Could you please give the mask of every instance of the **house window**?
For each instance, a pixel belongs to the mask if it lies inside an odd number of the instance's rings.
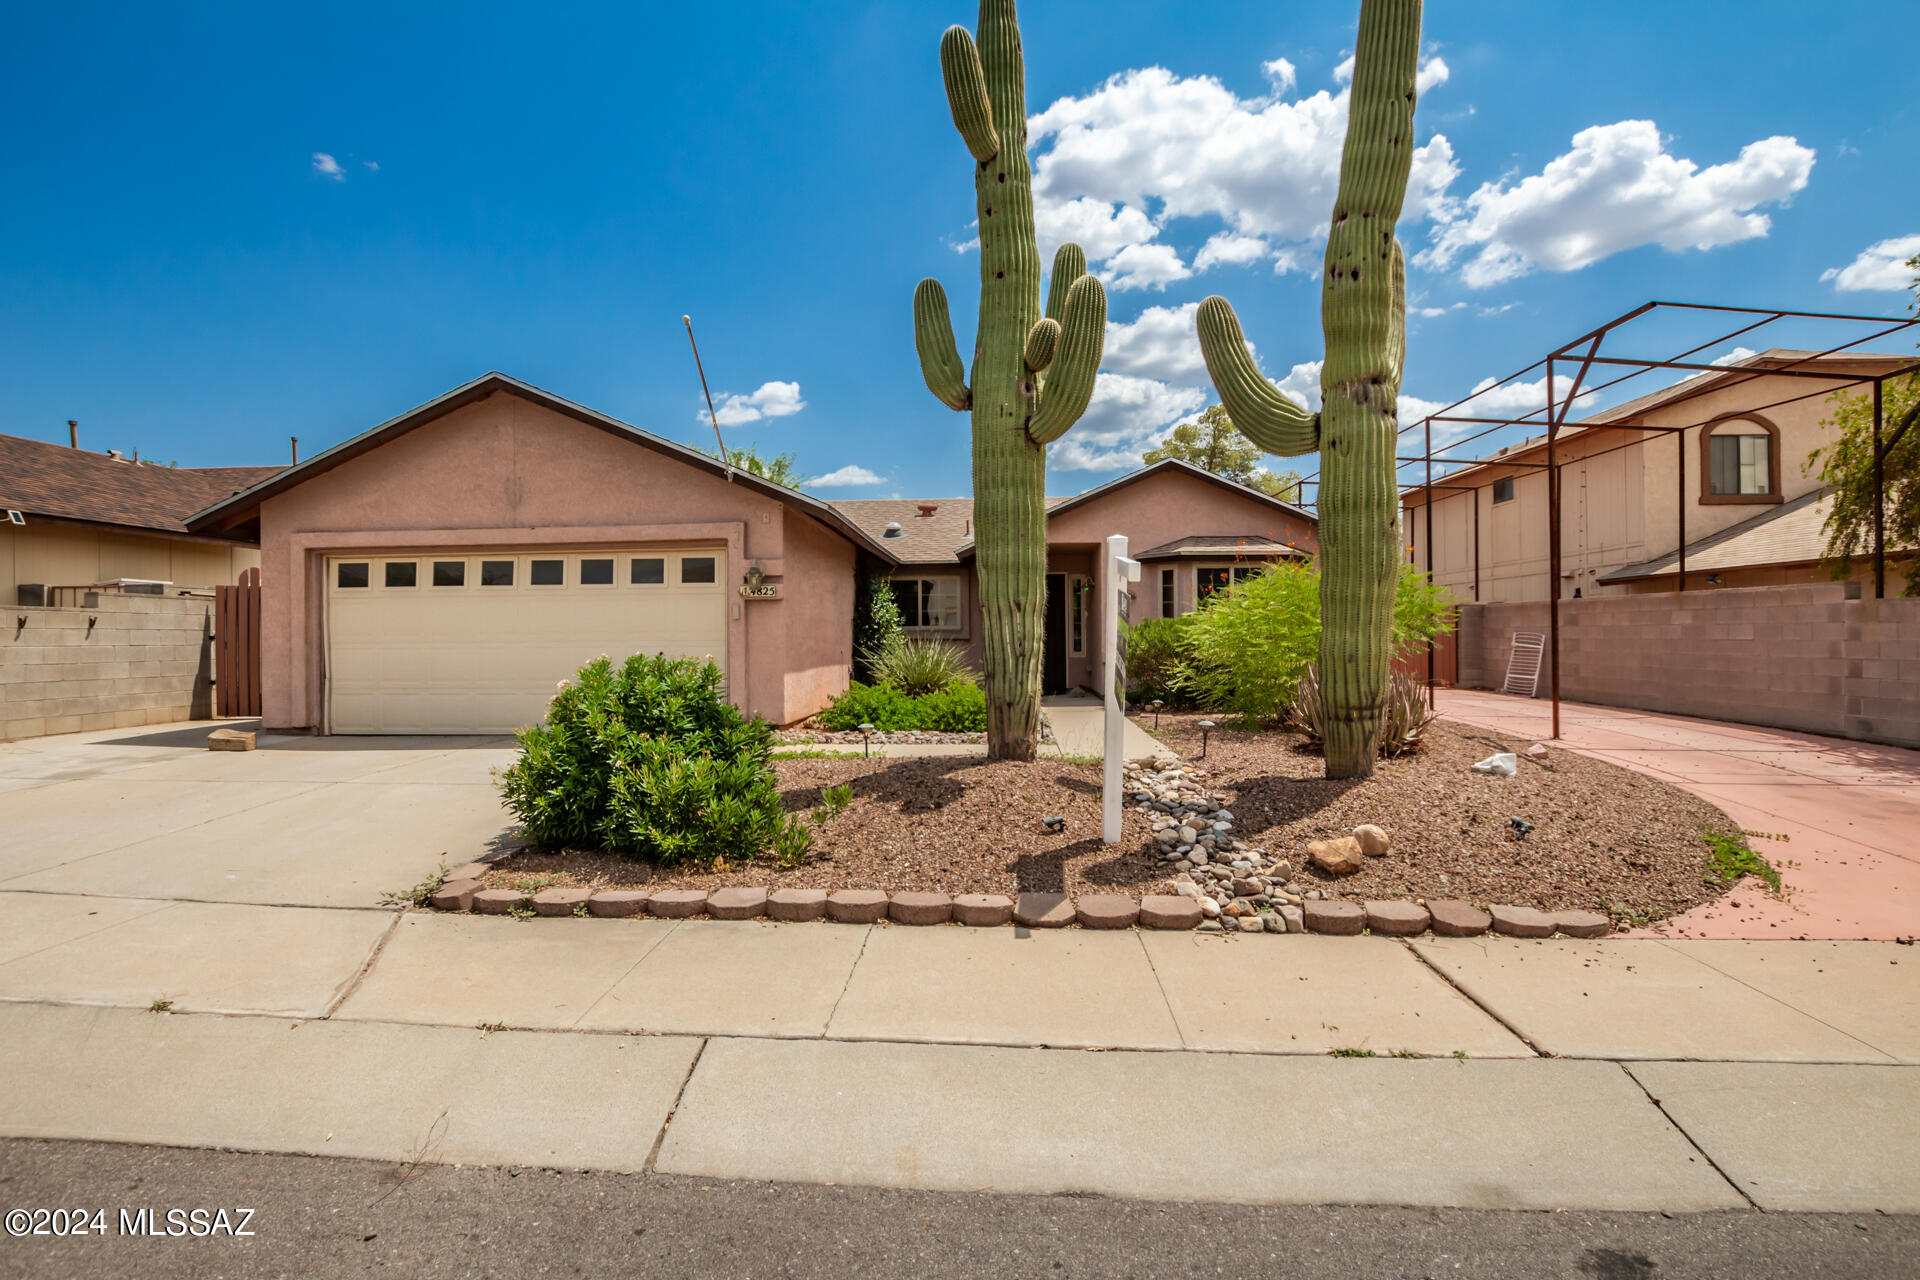
[[[464,586],[466,562],[462,561],[434,561],[432,568],[432,586],[437,587],[459,587]]]
[[[950,576],[935,578],[896,578],[892,580],[892,587],[904,627],[910,630],[956,631],[960,629],[959,578]]]
[[[1243,581],[1260,571],[1257,566],[1239,565],[1228,567],[1201,567],[1196,572],[1196,598],[1199,603],[1205,604],[1212,595],[1225,590],[1232,584]]]
[[[1071,653],[1076,656],[1084,655],[1085,614],[1087,605],[1087,586],[1084,577],[1074,576],[1068,578]]]
[[[1176,616],[1175,581],[1175,571],[1171,569],[1162,569],[1160,583],[1161,603],[1161,616],[1171,618]]]
[[[1719,431],[1709,438],[1709,492],[1718,495],[1756,495],[1769,493],[1769,437],[1764,434],[1734,434]]]
[[[1508,502],[1514,498],[1514,481],[1511,477],[1496,480],[1493,485],[1493,503],[1498,504]]]
[[[369,564],[364,562],[351,563],[344,562],[337,564],[337,587],[344,589],[368,588],[369,584]]]
[[[514,580],[515,561],[510,560],[483,560],[481,564],[480,585],[484,587],[512,587]]]
[[[564,585],[564,561],[557,559],[535,559],[530,562],[530,586],[555,586]]]
[[[630,563],[630,584],[664,584],[664,558],[633,558]]]
[[[389,588],[411,588],[417,586],[417,566],[415,562],[387,562],[384,566],[384,585]]]
[[[580,584],[585,585],[611,585],[613,581],[613,571],[614,561],[610,558],[587,558],[580,561]]]
[[[680,579],[683,584],[715,583],[716,562],[714,557],[682,557],[681,562],[681,572]]]

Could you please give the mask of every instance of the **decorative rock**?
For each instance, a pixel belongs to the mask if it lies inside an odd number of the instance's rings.
[[[1296,905],[1284,905],[1278,909],[1277,913],[1286,921],[1287,931],[1291,933],[1300,933],[1305,931],[1304,913],[1301,907]]]
[[[707,912],[713,919],[732,920],[755,918],[765,913],[769,891],[762,887],[731,887],[713,891],[708,897]]]
[[[884,891],[870,890],[840,890],[830,894],[825,902],[828,918],[840,923],[874,923],[886,917],[889,907],[889,897]]]
[[[1057,928],[1073,923],[1076,918],[1074,906],[1065,894],[1054,893],[1021,893],[1016,902],[1013,917],[1018,924],[1032,928]]]
[[[1245,933],[1259,933],[1264,931],[1264,926],[1262,918],[1256,915],[1238,917],[1237,924],[1238,931]]]
[[[952,918],[953,900],[946,893],[909,891],[893,894],[890,906],[890,917],[900,924],[920,926],[945,923]]]
[[[1492,923],[1492,916],[1469,903],[1459,900],[1431,900],[1426,904],[1431,917],[1431,928],[1436,935],[1455,937],[1478,936],[1485,933]]]
[[[1523,907],[1494,905],[1489,908],[1494,931],[1503,935],[1526,938],[1543,938],[1551,936],[1555,928],[1555,922],[1553,917],[1537,910]]]
[[[465,879],[481,880],[494,869],[488,862],[476,861],[465,864],[446,873],[444,880],[445,884]]]
[[[701,913],[707,907],[708,893],[702,890],[675,889],[656,892],[650,895],[647,905],[650,914],[656,917],[677,919],[691,917]]]
[[[1080,898],[1075,902],[1077,920],[1081,926],[1092,929],[1123,929],[1133,927],[1140,915],[1139,904],[1126,895],[1096,894]]]
[[[1284,917],[1277,912],[1263,912],[1260,918],[1263,925],[1263,932],[1274,934],[1283,934],[1288,932],[1288,924]]]
[[[768,896],[766,910],[768,917],[780,922],[806,922],[820,919],[826,914],[828,895],[823,889],[778,889]]]
[[[1210,897],[1201,897],[1197,903],[1204,915],[1210,919],[1217,918],[1221,915],[1221,905]]]
[[[1154,929],[1192,929],[1201,923],[1203,916],[1199,905],[1192,897],[1165,895],[1147,895],[1140,900],[1138,920],[1143,927]]]
[[[482,885],[477,878],[446,879],[429,897],[427,902],[435,909],[453,911],[466,911],[471,909],[474,897]]]
[[[1201,922],[1197,927],[1198,932],[1225,932],[1225,927],[1218,919],[1209,919]]]
[[[601,918],[624,918],[645,914],[649,892],[641,890],[609,890],[593,894],[588,900],[588,915]]]
[[[1004,895],[964,894],[954,897],[952,905],[952,919],[963,925],[975,927],[996,927],[1006,925],[1013,918],[1014,902]]]
[[[1392,936],[1411,936],[1424,932],[1432,921],[1428,909],[1415,903],[1402,901],[1367,901],[1364,905],[1366,925],[1372,932]]]
[[[593,893],[590,889],[557,887],[541,890],[532,897],[532,907],[537,916],[551,918],[573,916],[576,907],[587,902]]]
[[[1363,855],[1358,841],[1351,836],[1311,842],[1308,847],[1309,855],[1314,864],[1333,875],[1349,875],[1361,869]]]
[[[1264,887],[1256,881],[1242,877],[1236,877],[1232,882],[1232,887],[1236,896],[1249,897],[1264,891]]]
[[[1352,835],[1364,856],[1371,857],[1383,857],[1389,852],[1390,844],[1388,833],[1378,826],[1370,824],[1363,824],[1353,829]]]
[[[208,736],[207,745],[209,750],[222,751],[252,751],[256,749],[256,736],[255,732],[223,728],[212,731]]]
[[[1612,923],[1608,916],[1595,912],[1580,910],[1571,910],[1554,913],[1553,920],[1558,932],[1571,938],[1599,938],[1611,931]]]
[[[1308,902],[1304,909],[1305,930],[1312,933],[1349,936],[1360,934],[1365,926],[1365,913],[1361,906],[1350,902],[1322,900]]]
[[[513,889],[496,888],[476,890],[472,898],[472,908],[476,913],[500,915],[510,914],[527,902],[528,896],[525,892]]]

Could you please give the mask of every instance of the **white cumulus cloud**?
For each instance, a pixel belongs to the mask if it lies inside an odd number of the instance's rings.
[[[1148,307],[1131,322],[1108,321],[1103,351],[1103,366],[1108,372],[1163,380],[1205,383],[1207,375],[1196,331],[1195,316],[1198,304],[1191,302],[1180,305]]]
[[[1171,246],[1158,243],[1129,245],[1110,257],[1104,265],[1105,284],[1117,290],[1146,289],[1163,290],[1167,284],[1188,278],[1193,274]]]
[[[1266,242],[1258,237],[1223,231],[1211,236],[1196,254],[1193,265],[1196,271],[1205,271],[1217,264],[1244,265],[1259,261],[1268,256],[1271,251]]]
[[[1539,174],[1485,183],[1459,206],[1442,205],[1432,246],[1415,257],[1416,264],[1444,269],[1459,261],[1462,281],[1475,289],[1511,280],[1535,270],[1573,271],[1630,248],[1656,244],[1670,251],[1709,249],[1767,235],[1771,220],[1756,207],[1784,202],[1807,185],[1816,153],[1790,137],[1775,136],[1747,144],[1735,160],[1701,169],[1691,160],[1670,154],[1653,121],[1630,120],[1583,129],[1573,137],[1571,150],[1549,162]]]
[[[749,394],[723,394],[715,405],[715,415],[722,426],[730,426],[770,418],[789,416],[806,408],[798,382],[768,381]],[[697,418],[706,419],[703,406],[696,414]]]
[[[850,464],[823,475],[812,479],[808,482],[815,487],[845,487],[878,485],[885,483],[885,478],[863,467],[854,464]]]
[[[1839,291],[1904,291],[1912,287],[1915,271],[1905,263],[1920,252],[1920,234],[1881,240],[1865,249],[1847,266],[1825,270],[1819,279],[1832,282]]]
[[[322,152],[314,152],[311,157],[312,168],[315,173],[332,181],[344,181],[345,173],[333,155]]]
[[[1091,404],[1082,419],[1050,450],[1050,465],[1059,470],[1107,471],[1137,467],[1145,450],[1158,442],[1170,425],[1201,410],[1209,401],[1209,395],[1198,387],[1173,385],[1154,379],[1104,372],[1097,376]]]

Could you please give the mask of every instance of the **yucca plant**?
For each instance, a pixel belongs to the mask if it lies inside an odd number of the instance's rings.
[[[1426,704],[1426,693],[1422,683],[1396,670],[1391,674],[1386,699],[1382,710],[1380,739],[1377,745],[1380,753],[1391,756],[1418,749],[1422,733],[1436,717]],[[1306,734],[1310,746],[1324,748],[1326,726],[1330,723],[1331,712],[1314,667],[1310,666],[1298,682],[1286,718],[1288,724]]]
[[[964,652],[957,644],[942,640],[901,640],[890,645],[871,660],[876,682],[891,686],[910,696],[918,697],[936,692],[956,683],[973,683],[972,675],[966,665]]]

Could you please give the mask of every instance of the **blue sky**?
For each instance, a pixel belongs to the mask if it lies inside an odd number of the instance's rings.
[[[912,350],[910,294],[926,274],[946,283],[965,350],[977,287],[969,161],[947,115],[936,58],[940,31],[975,12],[956,4],[11,6],[1,23],[0,432],[60,441],[78,417],[84,444],[197,466],[281,461],[294,434],[307,455],[495,367],[683,442],[710,442],[680,316],[692,312],[731,443],[796,452],[806,474],[872,480],[817,488],[826,497],[957,495],[969,491],[968,424],[924,390]],[[1416,189],[1400,233],[1414,259],[1406,395],[1440,404],[1649,297],[1897,314],[1908,298],[1870,247],[1920,234],[1920,113],[1911,96],[1909,4],[1660,6],[1631,0],[1612,6],[1463,3],[1430,6]],[[1317,228],[1330,202],[1356,5],[1032,0],[1022,11],[1042,232],[1080,228],[1110,288],[1112,327],[1100,396],[1053,457],[1052,491],[1070,493],[1117,475],[1174,422],[1211,399],[1185,308],[1212,291],[1234,300],[1269,377],[1308,390],[1320,351]]]

